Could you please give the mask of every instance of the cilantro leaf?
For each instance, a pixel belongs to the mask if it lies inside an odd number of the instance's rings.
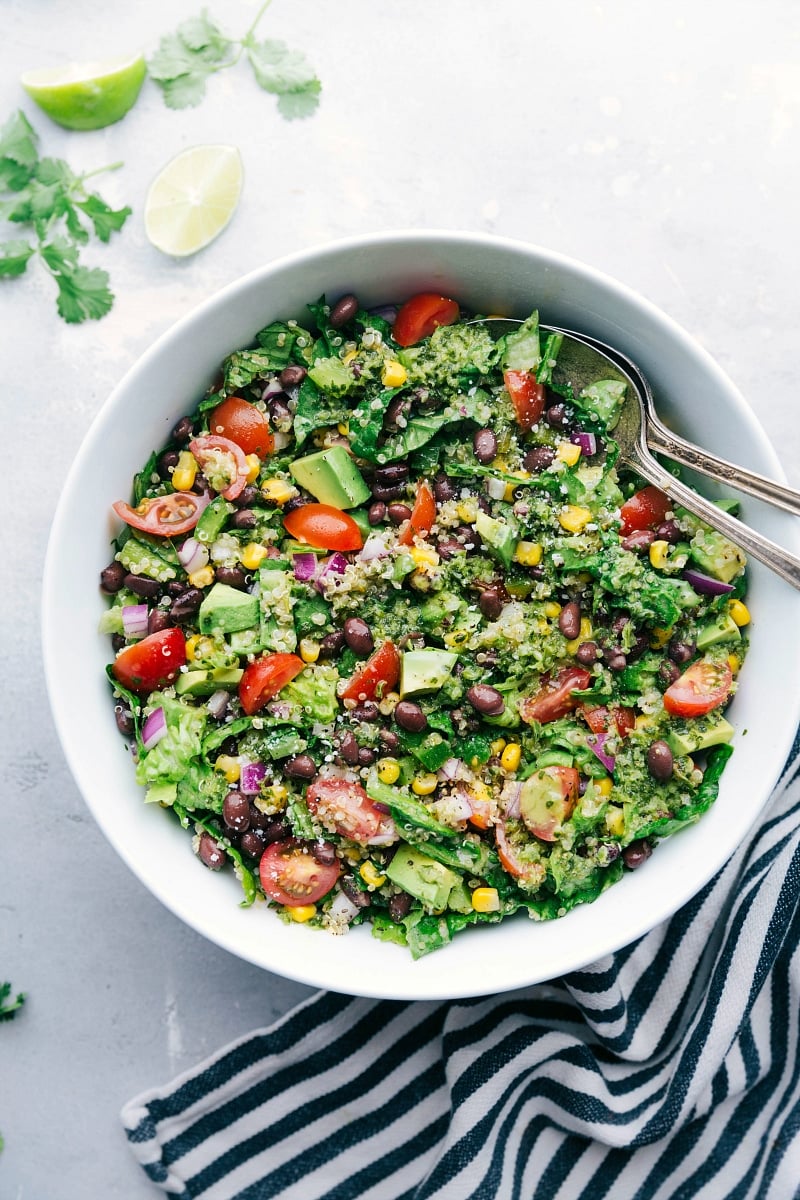
[[[27,266],[28,261],[35,251],[33,246],[21,239],[0,243],[0,277],[11,278],[23,274]]]
[[[289,111],[282,110],[284,116],[307,116],[317,107],[321,84],[309,62],[301,52],[290,49],[282,40],[268,39],[261,42],[248,45],[247,53],[258,83],[265,91],[282,96],[291,96],[294,104],[288,104]]]
[[[26,998],[25,993],[18,993],[15,997],[11,998],[11,983],[5,982],[0,985],[0,1021],[4,1021],[13,1019],[17,1012],[22,1006]]]
[[[76,206],[89,217],[94,229],[95,234],[102,242],[107,243],[110,239],[111,233],[119,231],[133,211],[128,205],[115,211],[96,193],[90,193],[85,200],[76,202]]]
[[[207,78],[216,71],[230,64],[230,51],[234,45],[204,13],[200,16],[184,21],[175,32],[162,38],[157,49],[148,61],[148,70],[151,77],[163,91],[165,101],[170,108],[194,107],[203,99]]]
[[[0,130],[0,186],[12,191],[19,191],[30,179],[38,159],[38,136],[22,111],[18,109]]]
[[[79,265],[77,248],[60,236],[41,246],[42,257],[54,278],[58,288],[57,307],[60,315],[69,323],[79,323],[87,319],[99,319],[109,311],[113,303],[113,295],[108,287],[109,277],[106,271],[96,268],[87,268]]]

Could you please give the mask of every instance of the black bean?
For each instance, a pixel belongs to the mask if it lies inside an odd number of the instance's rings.
[[[392,895],[388,902],[388,911],[391,918],[395,923],[399,923],[407,916],[412,904],[412,898],[410,894],[405,892],[400,892]]]
[[[340,328],[348,322],[355,316],[359,309],[359,302],[357,297],[353,294],[346,294],[337,301],[332,308],[329,317],[329,324],[336,329]]]
[[[368,747],[361,747],[358,752],[358,766],[367,767],[373,764],[376,758],[376,754],[375,751]]]
[[[569,423],[566,406],[563,402],[559,402],[549,407],[544,415],[547,422],[552,428],[559,429],[565,428]]]
[[[375,471],[375,483],[384,487],[392,487],[397,485],[406,483],[409,476],[409,467],[407,463],[399,462],[380,467]]]
[[[227,567],[224,566],[216,568],[215,577],[217,581],[239,590],[246,590],[248,579],[247,573],[243,569],[236,567]]]
[[[478,606],[483,616],[492,621],[498,620],[508,598],[504,588],[499,585],[493,585],[480,592],[478,599]]]
[[[570,640],[577,638],[580,632],[581,620],[581,612],[579,604],[574,601],[570,601],[563,606],[559,615],[558,622],[559,628],[564,637]]]
[[[397,502],[393,502],[388,505],[387,511],[389,518],[394,525],[398,526],[411,517],[411,510],[408,505]]]
[[[435,498],[438,503],[444,503],[455,498],[456,494],[456,488],[449,478],[443,474],[439,474],[434,478],[433,485],[433,489]]]
[[[485,684],[475,684],[466,691],[466,698],[475,710],[485,716],[497,716],[503,713],[505,706],[505,702],[501,693],[489,685]]]
[[[376,501],[370,505],[367,515],[369,524],[373,526],[380,524],[385,521],[387,513],[386,504],[381,501]]]
[[[257,518],[256,514],[252,509],[246,508],[241,508],[234,512],[230,518],[230,524],[232,528],[240,530],[252,529],[257,525]]]
[[[400,742],[398,735],[394,731],[386,729],[381,729],[378,736],[384,751],[392,756],[399,748]]]
[[[315,776],[317,769],[315,762],[308,754],[301,754],[289,760],[285,765],[284,770],[287,775],[292,778],[307,779],[311,779]]]
[[[240,792],[231,790],[225,797],[223,804],[223,818],[227,826],[239,833],[244,833],[250,826],[250,804],[248,798]]]
[[[164,590],[167,595],[173,599],[183,595],[188,589],[190,585],[184,581],[176,580],[170,580],[165,586]]]
[[[344,622],[343,629],[344,638],[347,645],[355,654],[364,657],[372,653],[374,646],[374,639],[369,626],[361,617],[350,617]]]
[[[111,635],[111,645],[115,653],[123,649],[127,644],[126,639],[123,635],[115,633]]]
[[[463,547],[468,553],[480,550],[482,545],[482,540],[477,531],[469,526],[462,525],[455,528],[454,533],[455,537],[462,543]]]
[[[630,869],[635,869],[641,866],[650,856],[652,852],[652,847],[645,839],[638,839],[625,848],[622,855],[625,865]]]
[[[682,536],[682,532],[676,521],[672,520],[667,520],[659,525],[655,532],[656,539],[664,541],[670,544],[676,544],[681,541]]]
[[[413,702],[402,699],[394,708],[394,719],[401,728],[409,732],[421,732],[427,727],[428,721],[426,716],[420,706]]]
[[[279,381],[282,387],[295,387],[302,383],[307,374],[307,370],[304,366],[297,364],[290,364],[281,371],[279,377]]]
[[[172,430],[171,437],[172,441],[179,443],[183,443],[187,441],[192,437],[194,430],[194,426],[190,417],[184,415],[177,423]]]
[[[623,549],[636,552],[649,548],[655,539],[654,531],[648,530],[634,530],[621,540],[621,545]]]
[[[456,554],[465,552],[465,545],[454,538],[445,538],[436,543],[437,552],[442,559],[449,560]]]
[[[242,853],[252,858],[260,858],[267,844],[267,840],[260,831],[254,830],[249,830],[242,834],[239,843]]]
[[[133,715],[131,710],[128,706],[118,702],[114,707],[115,719],[119,732],[124,736],[133,736],[135,729],[135,725]]]
[[[280,395],[275,395],[270,398],[267,406],[270,420],[272,427],[281,432],[288,432],[292,429],[293,420],[291,412],[285,398]]]
[[[346,731],[342,737],[339,744],[339,752],[344,761],[349,765],[357,765],[359,760],[359,746],[355,736],[351,731]]]
[[[126,574],[126,569],[119,561],[113,561],[100,572],[100,586],[107,594],[113,594],[119,591],[123,587]]]
[[[300,496],[294,496],[285,502],[282,507],[284,514],[294,511],[305,506],[309,501]]]
[[[210,870],[218,870],[224,865],[226,857],[224,849],[220,845],[210,834],[204,832],[200,835],[197,852],[198,857]]]
[[[257,487],[251,484],[246,485],[233,502],[237,508],[246,509],[251,507],[255,504],[260,503],[263,499]]]
[[[668,645],[668,655],[673,662],[681,665],[689,661],[694,655],[696,651],[696,643],[691,640],[685,641],[678,639],[672,639]]]
[[[223,756],[234,757],[238,755],[238,741],[235,735],[231,735],[223,740],[218,749],[218,754]]]
[[[352,709],[350,715],[352,720],[362,722],[373,722],[377,720],[380,714],[378,705],[372,701],[367,700]]]
[[[173,472],[179,461],[179,453],[175,450],[167,450],[160,455],[157,461],[157,465],[158,473],[162,480],[169,481]]]
[[[486,428],[481,428],[474,433],[473,440],[473,451],[476,457],[481,464],[486,464],[492,461],[497,455],[498,445],[497,438],[493,430]]]
[[[680,677],[681,672],[679,667],[672,661],[664,659],[659,666],[658,673],[659,678],[663,683],[665,687],[668,687]]]
[[[373,483],[371,487],[372,500],[386,504],[390,502],[399,500],[405,493],[405,484],[389,485],[382,485],[378,483]]]
[[[322,637],[319,644],[320,648],[320,657],[325,658],[332,658],[337,656],[345,646],[345,634],[341,631],[337,630]]]
[[[551,465],[555,457],[555,450],[549,446],[537,446],[528,451],[523,458],[523,465],[524,469],[532,473],[540,473]]]
[[[157,595],[160,590],[161,586],[157,581],[146,576],[128,572],[125,576],[124,581],[124,586],[138,596],[144,598],[148,598]]]
[[[335,847],[332,843],[319,839],[311,844],[310,849],[312,857],[320,864],[330,866],[336,862],[336,852]]]
[[[627,667],[627,658],[625,653],[617,649],[613,649],[603,656],[610,671],[616,672],[620,672]]]
[[[160,632],[171,626],[171,618],[168,611],[159,607],[155,607],[149,611],[147,628],[149,634]]]
[[[580,644],[577,649],[575,657],[582,665],[589,666],[593,665],[597,660],[600,655],[599,647],[596,642],[591,639]]]
[[[343,875],[340,881],[340,888],[356,907],[361,908],[370,907],[371,901],[369,894],[360,888],[352,875]]]
[[[672,777],[674,764],[673,754],[667,743],[662,740],[655,740],[649,747],[647,753],[647,766],[653,778],[659,781],[666,781]]]
[[[183,594],[173,601],[170,611],[172,620],[179,623],[191,619],[199,609],[203,599],[203,593],[199,588],[190,587]]]

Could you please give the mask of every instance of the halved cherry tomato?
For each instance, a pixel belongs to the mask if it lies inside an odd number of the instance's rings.
[[[572,695],[573,691],[586,689],[590,684],[592,677],[589,671],[579,667],[568,666],[562,669],[556,677],[545,681],[539,691],[532,696],[524,698],[519,705],[519,711],[523,720],[529,724],[535,722],[546,723],[564,716],[578,707],[582,701]]]
[[[289,534],[297,540],[321,549],[337,551],[350,551],[362,549],[363,538],[358,525],[348,514],[331,505],[316,503],[309,503],[293,510],[284,517],[283,524]]]
[[[357,667],[346,687],[340,694],[342,699],[358,701],[362,699],[379,699],[395,689],[400,679],[401,660],[399,652],[393,643],[388,640],[380,645],[365,662]]]
[[[278,692],[304,669],[305,665],[299,656],[289,653],[273,653],[256,660],[246,667],[239,683],[239,696],[244,712],[248,715],[253,715],[266,705]]]
[[[341,872],[338,860],[328,865],[316,861],[309,847],[294,839],[270,843],[261,857],[259,865],[259,875],[262,888],[271,899],[286,906],[293,907],[316,903],[331,891]]]
[[[115,502],[112,506],[117,515],[130,526],[153,535],[169,537],[186,533],[196,525],[201,514],[209,502],[208,497],[201,496],[188,492],[176,492],[165,496],[145,499],[135,508],[124,502]]]
[[[144,695],[175,680],[186,661],[185,640],[183,632],[178,628],[168,628],[147,636],[140,641],[129,646],[121,652],[112,665],[112,673],[119,683],[130,691]]]
[[[538,383],[534,374],[530,371],[518,370],[505,370],[503,373],[505,386],[511,398],[515,411],[517,422],[522,430],[528,430],[540,420],[544,409],[545,397],[545,388],[543,384]]]
[[[389,844],[397,840],[397,832],[393,818],[379,810],[359,783],[339,777],[318,777],[310,783],[306,793],[306,801],[309,809],[326,828],[360,844]]]
[[[631,496],[621,507],[621,521],[620,532],[623,537],[636,530],[654,529],[666,520],[666,514],[672,510],[673,502],[662,490],[652,485],[648,485]]]
[[[400,309],[393,327],[392,337],[397,344],[404,347],[414,345],[426,337],[430,336],[438,326],[454,324],[459,315],[459,307],[456,301],[435,293],[421,293],[409,299]]]
[[[670,714],[681,717],[694,717],[704,715],[724,702],[730,693],[732,682],[732,672],[727,663],[702,659],[692,664],[665,692],[663,698],[664,707]]]
[[[224,400],[212,413],[209,419],[210,434],[222,436],[236,443],[245,454],[255,454],[261,459],[272,453],[274,448],[274,440],[266,417],[255,405],[235,396],[231,396]]]
[[[436,504],[434,495],[427,483],[423,482],[419,485],[410,519],[397,540],[400,545],[412,545],[415,536],[425,536],[430,530],[435,520],[436,514]]]
[[[190,442],[189,449],[212,488],[228,500],[233,500],[240,494],[246,484],[250,469],[243,451],[237,443],[226,437],[214,435],[196,437]]]
[[[606,706],[591,706],[580,706],[583,717],[592,732],[597,733],[608,732],[613,721],[617,734],[621,737],[625,737],[635,725],[636,715],[635,710],[625,706],[615,706],[613,712]]]

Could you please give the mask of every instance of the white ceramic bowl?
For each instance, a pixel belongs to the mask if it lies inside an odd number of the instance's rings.
[[[661,412],[691,439],[730,459],[779,478],[782,470],[754,414],[721,370],[676,324],[641,297],[588,267],[538,247],[481,235],[430,231],[378,234],[310,250],[261,268],[204,302],[158,341],[130,371],[104,405],[74,462],[54,520],[44,579],[43,628],[47,681],[55,720],[70,768],[96,820],[130,869],[168,908],[206,937],[244,959],[301,982],[349,993],[399,998],[460,997],[501,991],[556,977],[626,945],[665,919],[695,894],[727,860],[759,815],[788,753],[800,714],[800,596],[758,564],[751,564],[752,645],[730,715],[736,727],[735,753],[725,773],[718,801],[700,822],[663,843],[642,870],[628,875],[591,905],[578,908],[560,920],[538,925],[521,916],[496,927],[465,931],[447,948],[414,963],[406,951],[372,939],[367,926],[340,937],[282,923],[266,906],[239,908],[240,889],[231,872],[216,874],[200,868],[185,832],[164,811],[146,805],[115,726],[105,669],[110,649],[96,627],[105,604],[97,585],[114,529],[110,504],[129,493],[130,481],[154,447],[161,447],[178,417],[194,408],[226,354],[249,343],[260,328],[277,317],[302,316],[307,301],[354,291],[365,305],[401,300],[420,290],[440,290],[476,310],[525,315],[538,306],[543,321],[592,333],[629,354],[651,378]],[[788,517],[748,499],[744,509],[749,522],[797,553],[799,539]]]

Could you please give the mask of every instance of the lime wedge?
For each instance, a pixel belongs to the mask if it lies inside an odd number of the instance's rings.
[[[126,114],[136,101],[146,74],[146,66],[143,55],[137,56],[27,71],[21,78],[22,85],[39,107],[58,124],[73,130],[90,130],[102,128],[119,120]]]
[[[154,246],[165,253],[177,257],[184,257],[199,251],[216,238],[229,222],[238,204],[243,181],[243,169],[239,151],[235,146],[221,144],[196,146],[181,152],[166,165],[150,186],[145,201],[144,218],[146,235]]]

